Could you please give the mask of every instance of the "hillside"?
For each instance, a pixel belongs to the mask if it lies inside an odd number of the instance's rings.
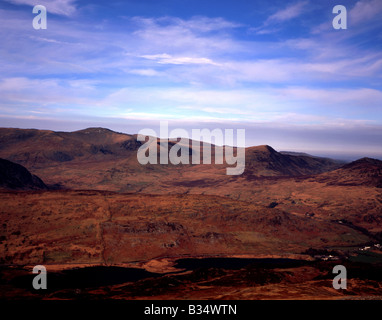
[[[184,195],[160,195],[126,194],[97,191],[50,191],[42,193],[31,193],[20,195],[8,193],[0,194],[0,218],[1,234],[4,241],[0,243],[0,261],[14,264],[76,263],[113,264],[149,260],[157,257],[189,255],[277,255],[299,254],[311,247],[322,248],[329,246],[344,246],[369,241],[370,238],[357,231],[339,224],[297,216],[277,209],[266,208],[243,201],[238,201],[216,196]]]
[[[20,165],[4,159],[0,159],[0,189],[25,190],[49,189],[40,178],[36,176],[31,174],[26,168]]]
[[[382,161],[375,159],[367,158],[363,158],[345,165],[338,169],[334,171],[320,175],[317,179],[317,181],[324,182],[330,185],[357,186],[363,185],[375,187],[382,188]]]
[[[136,150],[142,144],[129,135],[117,133],[107,129],[99,128],[90,128],[83,130],[72,132],[56,132],[47,130],[0,128],[0,152],[1,156],[15,162],[20,163],[30,168],[37,168],[61,163],[74,161],[80,159],[81,161],[92,160],[102,161],[111,157],[115,158],[129,155],[129,151]]]
[[[0,157],[19,163],[32,170],[48,184],[73,189],[93,189],[126,192],[162,192],[164,186],[174,183],[179,186],[183,184],[199,185],[224,183],[233,177],[225,175],[226,165],[203,164],[197,165],[140,165],[137,160],[137,151],[143,143],[136,140],[136,135],[124,134],[101,128],[93,128],[72,132],[58,132],[43,130],[0,128]],[[259,146],[246,148],[246,166],[244,174],[248,179],[267,176],[296,176],[316,174],[339,168],[339,164],[333,160],[302,155],[285,155],[278,152],[269,146]],[[189,155],[197,151],[190,150]]]
[[[308,155],[299,155],[284,154],[276,151],[271,147],[266,145],[247,148],[246,153],[246,174],[250,176],[252,175],[261,176],[295,176],[316,174],[337,169],[340,165],[335,160],[324,158],[315,157]]]

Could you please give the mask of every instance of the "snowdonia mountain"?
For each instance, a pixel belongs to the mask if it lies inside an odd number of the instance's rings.
[[[381,185],[381,161],[366,158],[347,164],[332,159],[317,157],[302,153],[278,152],[268,145],[250,147],[245,149],[245,172],[238,176],[229,176],[225,174],[226,165],[205,164],[193,165],[141,165],[137,160],[137,151],[142,144],[135,135],[119,133],[103,128],[90,128],[73,132],[58,132],[46,130],[0,128],[0,157],[17,163],[31,170],[50,186],[63,189],[88,189],[124,192],[141,192],[158,194],[175,193],[196,193],[226,195],[234,198],[239,197],[252,198],[253,185],[263,185],[265,180],[295,178],[333,185],[361,185],[377,187]],[[195,153],[190,142],[190,154]],[[248,183],[252,186],[247,188],[241,187]],[[157,148],[161,140],[157,138]]]
[[[152,184],[169,181],[186,182],[197,180],[203,184],[207,181],[213,182],[227,180],[231,178],[225,175],[225,165],[145,165],[140,165],[137,160],[137,151],[142,144],[135,135],[119,133],[103,128],[93,128],[72,132],[57,132],[45,130],[0,128],[0,157],[19,163],[38,174],[43,180],[50,184],[72,189],[91,189],[119,191],[142,191],[150,187],[153,192]],[[267,176],[296,176],[316,174],[336,169],[340,167],[339,163],[333,160],[305,155],[293,155],[279,153],[269,146],[258,146],[246,148],[246,165],[244,175],[249,179]],[[196,151],[191,149],[190,154]]]

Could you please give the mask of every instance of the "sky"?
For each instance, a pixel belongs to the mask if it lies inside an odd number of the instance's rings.
[[[352,160],[365,156],[382,159],[382,0],[376,0],[291,0],[262,1],[258,0],[163,0],[92,1],[60,0],[1,0],[0,5],[0,126],[70,131],[93,127],[104,127],[120,132],[133,134],[144,128],[158,129],[160,120],[168,120],[171,128],[182,128],[190,131],[194,128],[246,129],[246,146],[267,144],[279,151],[284,150],[307,152],[312,154]],[[47,29],[33,29],[32,21],[38,15],[31,12],[34,5],[44,5],[47,10]],[[332,22],[336,15],[332,11],[335,5],[345,5],[348,29],[334,29]]]

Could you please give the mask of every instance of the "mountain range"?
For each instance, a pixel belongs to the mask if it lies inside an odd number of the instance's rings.
[[[216,180],[229,179],[229,177],[221,177],[226,165],[169,165],[165,166],[153,165],[141,166],[137,160],[137,150],[143,143],[137,140],[137,136],[119,133],[103,128],[93,128],[72,132],[57,132],[45,130],[0,128],[0,157],[24,166],[44,180],[47,184],[59,186],[66,188],[99,189],[123,192],[127,192],[145,189],[145,184],[151,183],[151,177],[155,176],[161,181],[166,181],[168,176],[174,175],[179,176],[180,169],[186,183],[192,183],[196,180],[208,183]],[[269,145],[246,148],[246,164],[244,176],[250,179],[256,177],[281,176],[296,176],[318,174],[340,168],[342,163],[335,160],[307,155],[281,153],[276,151]],[[190,181],[188,174],[198,178]],[[137,186],[136,179],[140,180]]]

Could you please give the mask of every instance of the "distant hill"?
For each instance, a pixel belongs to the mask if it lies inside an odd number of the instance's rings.
[[[246,149],[246,175],[267,176],[295,176],[317,174],[337,169],[342,165],[335,160],[327,158],[314,157],[307,154],[295,154],[278,152],[268,145],[262,145],[264,146],[250,147]]]
[[[191,185],[206,185],[206,181],[213,187],[218,181],[223,183],[228,179],[234,179],[238,177],[226,175],[226,165],[192,165],[140,165],[137,160],[137,151],[142,144],[135,135],[119,133],[103,128],[92,128],[71,132],[58,132],[47,130],[4,128],[0,128],[0,157],[23,165],[34,172],[50,185],[57,185],[72,189],[92,189],[129,192],[145,191],[156,192],[162,192],[164,185],[172,185],[173,181],[175,187],[191,181]],[[259,177],[298,176],[318,174],[337,169],[342,165],[334,160],[304,155],[282,154],[267,145],[246,148],[246,166],[243,176],[249,179],[255,179]],[[190,150],[190,155],[198,151]],[[170,147],[176,142],[169,142]],[[214,160],[214,151],[211,156]],[[159,138],[157,144],[159,149]],[[202,148],[200,154],[204,153]]]
[[[309,157],[317,159],[328,160],[331,162],[337,163],[343,165],[349,162],[347,161],[336,159],[334,159],[326,157],[315,156],[307,153],[302,152],[284,151],[280,151],[281,154],[285,155],[300,156]]]
[[[44,189],[48,189],[44,182],[40,178],[36,176],[31,174],[26,168],[20,165],[4,159],[0,159],[0,189],[6,189],[27,190]]]
[[[325,182],[332,185],[361,185],[372,186],[382,188],[382,161],[376,159],[368,158],[363,158],[345,165],[338,169],[331,172],[325,173],[317,177],[317,181],[321,182]]]
[[[118,157],[125,156],[130,150],[136,150],[142,144],[133,137],[134,136],[114,132],[110,130],[102,128],[90,128],[83,130],[72,132],[56,132],[47,130],[25,129],[0,128],[0,154],[3,158],[20,163],[28,167],[39,166],[49,164],[66,162],[81,158],[82,159],[103,160],[107,156]]]

